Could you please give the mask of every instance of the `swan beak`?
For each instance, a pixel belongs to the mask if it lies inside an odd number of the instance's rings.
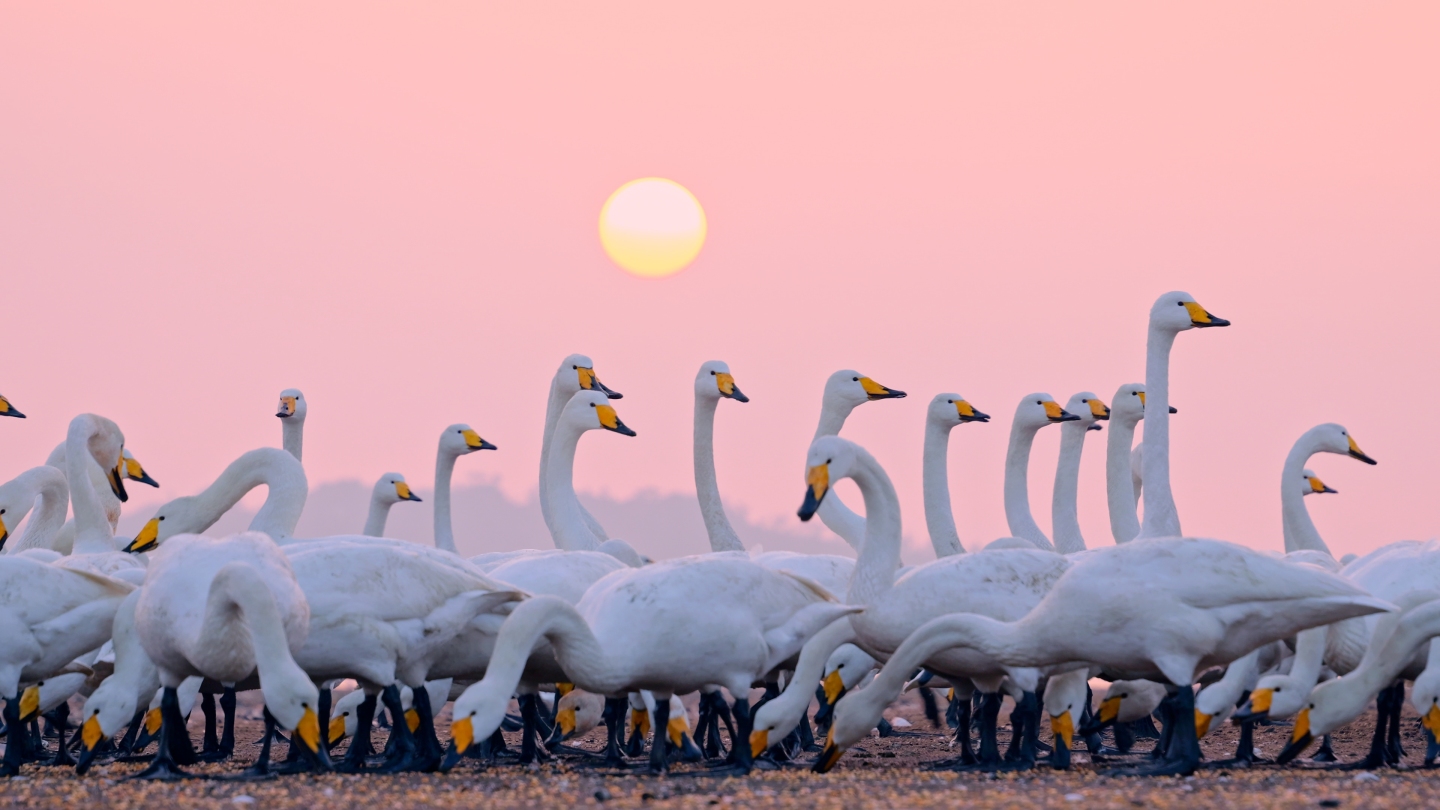
[[[837,669],[825,677],[823,684],[824,693],[827,703],[833,706],[838,700],[844,690],[843,679]]]
[[[798,514],[802,521],[808,521],[814,516],[824,498],[829,486],[829,479],[828,464],[823,464],[810,468],[807,475],[807,488],[804,500]]]
[[[3,519],[3,514],[0,514],[0,551],[3,551],[4,546],[9,536],[8,528],[6,526]]]
[[[19,411],[4,397],[0,395],[0,416],[6,416],[20,418],[26,418],[25,414]]]
[[[650,727],[648,711],[644,709],[632,709],[629,720],[629,732],[634,733],[637,729],[642,737],[649,734]]]
[[[121,470],[126,460],[122,457],[117,463],[115,467],[111,469],[107,472],[107,477],[109,481],[112,492],[119,501],[124,502],[128,501],[128,495],[126,492],[121,474]]]
[[[144,727],[147,734],[153,736],[159,733],[162,723],[162,716],[160,708],[155,708],[147,711],[144,720]]]
[[[555,691],[557,696],[562,698],[575,689],[574,683],[562,682],[557,682],[555,685]]]
[[[768,748],[768,730],[754,730],[750,737],[750,742],[752,753],[752,758],[757,758],[763,754]]]
[[[1338,491],[1330,487],[1317,477],[1312,476],[1308,479],[1311,487],[1311,494],[1329,494],[1338,493]]]
[[[87,751],[93,751],[104,737],[103,731],[97,714],[87,719],[82,727],[81,735],[83,744]]]
[[[867,396],[868,401],[893,398],[904,398],[907,394],[902,391],[891,389],[877,383],[869,377],[861,377],[859,381]]]
[[[595,407],[602,428],[631,437],[638,435],[621,421],[614,408],[608,405],[596,405]]]
[[[1086,429],[1088,431],[1099,431],[1103,430],[1103,426],[1097,422],[1089,424]]]
[[[292,396],[284,396],[280,398],[276,416],[282,418],[288,418],[294,415],[296,408],[296,398]]]
[[[20,720],[23,722],[28,722],[39,712],[40,704],[40,691],[38,685],[31,685],[25,689],[20,698]]]
[[[1309,709],[1305,707],[1297,716],[1290,743],[1283,750],[1277,758],[1277,763],[1284,764],[1292,760],[1303,752],[1313,740],[1313,736],[1310,732]]]
[[[298,736],[313,753],[318,753],[320,746],[320,732],[318,716],[315,711],[307,706],[304,710],[302,717],[294,730],[294,736]]]
[[[1348,453],[1352,457],[1371,465],[1376,465],[1377,461],[1365,454],[1358,446],[1353,437],[1348,437],[1349,446]]]
[[[470,451],[487,450],[494,450],[499,449],[490,442],[483,440],[472,428],[462,431],[467,447]]]
[[[473,741],[473,730],[472,721],[468,716],[453,722],[451,726],[452,741],[458,754],[462,756],[468,751]]]
[[[422,499],[414,495],[406,482],[400,481],[396,481],[395,486],[397,496],[400,500],[407,501],[422,502]]]
[[[1269,711],[1273,701],[1273,690],[1268,688],[1262,688],[1254,691],[1245,705],[1232,717],[1232,721],[1243,722],[1253,722],[1258,721],[1262,722],[1268,719]]]
[[[990,418],[989,415],[979,411],[972,406],[968,401],[962,399],[955,401],[958,416],[961,423],[970,422],[988,422]]]
[[[1053,401],[1046,401],[1042,403],[1047,416],[1051,423],[1056,423],[1068,421],[1077,421],[1081,418],[1079,416],[1068,412],[1052,400]]]
[[[722,396],[734,399],[741,402],[749,402],[748,398],[736,386],[732,375],[728,373],[719,373],[715,374],[718,389]]]
[[[576,726],[576,711],[572,708],[564,708],[559,711],[556,716],[556,722],[562,733],[562,739],[567,739],[575,732]]]
[[[328,732],[328,740],[330,745],[334,745],[344,738],[346,730],[344,715],[333,718],[330,722]]]
[[[1431,732],[1432,737],[1440,738],[1440,705],[1432,703],[1432,706],[1422,719],[1422,726]]]
[[[142,528],[135,538],[123,550],[130,553],[140,553],[152,550],[158,545],[159,518],[151,518]]]
[[[839,749],[833,741],[833,723],[824,747],[817,759],[812,769],[816,773],[825,773],[832,769],[843,754],[843,750]]]
[[[409,730],[413,733],[417,730],[420,724],[420,717],[417,710],[412,708],[404,713],[406,723]]]
[[[1197,709],[1195,713],[1196,738],[1200,739],[1207,736],[1213,716]]]
[[[1059,715],[1051,717],[1051,724],[1052,732],[1057,739],[1061,740],[1067,749],[1071,746],[1074,734],[1074,727],[1071,713],[1068,709]]]
[[[1109,420],[1111,415],[1111,410],[1103,401],[1097,398],[1091,398],[1088,403],[1091,413],[1094,418],[1098,420]]]
[[[1214,316],[1196,302],[1185,302],[1184,305],[1191,318],[1192,325],[1196,327],[1222,327],[1231,325],[1229,321]]]
[[[624,398],[622,394],[609,388],[599,381],[598,377],[591,368],[578,367],[577,370],[579,386],[584,390],[597,390],[603,393],[610,399],[617,399]]]
[[[1098,718],[1102,724],[1109,724],[1116,721],[1122,701],[1121,697],[1116,696],[1105,699],[1102,703],[1098,714]]]
[[[156,488],[161,487],[143,468],[139,461],[132,457],[124,457],[122,463],[125,465],[126,477],[139,483],[145,484]]]
[[[674,717],[669,720],[667,724],[667,734],[672,745],[678,748],[683,747],[683,742],[684,736],[689,729],[687,720],[683,717]]]

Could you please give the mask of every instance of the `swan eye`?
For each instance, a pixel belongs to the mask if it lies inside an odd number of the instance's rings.
[[[1037,399],[1036,404],[1040,404],[1042,405],[1044,404],[1042,400],[1038,400]]]
[[[578,370],[578,365],[572,365],[572,370]]]
[[[859,379],[858,377],[854,377],[853,376],[852,381],[859,381]]]
[[[592,402],[590,405],[593,408],[597,407],[596,406],[596,404]]]
[[[711,371],[712,376],[714,376],[716,375],[716,371],[712,370]]]
[[[156,519],[159,521],[163,521],[165,518],[164,516],[160,516]]]
[[[0,508],[0,515],[1,515],[5,514],[6,510],[2,508]]]
[[[1186,304],[1183,302],[1177,302],[1177,306],[1180,306],[1182,307]]]
[[[826,463],[827,465],[833,462],[833,459],[827,459]]]

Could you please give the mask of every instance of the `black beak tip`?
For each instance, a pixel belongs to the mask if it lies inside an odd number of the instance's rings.
[[[621,423],[615,428],[615,432],[625,436],[634,437],[638,435],[636,432]]]
[[[1178,409],[1172,406],[1168,407],[1168,412],[1171,414],[1176,414],[1178,413]]]
[[[498,446],[488,441],[482,440],[479,450],[498,450]]]
[[[749,403],[749,398],[740,391],[738,387],[733,389],[732,399],[744,403]]]
[[[281,412],[283,413],[278,413],[275,415],[279,418],[287,418],[291,416],[291,414]]]
[[[1099,431],[1103,430],[1103,426],[1097,422],[1091,424],[1087,427],[1087,431]]]
[[[415,502],[424,502],[422,501],[424,500],[417,496],[412,495],[409,499]]]

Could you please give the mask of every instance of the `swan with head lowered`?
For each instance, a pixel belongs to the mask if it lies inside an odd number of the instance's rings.
[[[110,487],[107,472],[92,455],[87,465],[91,486],[106,517],[112,533],[117,527],[122,514],[122,503]],[[127,447],[122,450],[122,463],[118,470],[120,478],[158,488],[160,484],[148,474]],[[76,530],[75,520],[66,521],[54,538],[50,547],[62,554],[68,554],[72,552]],[[47,457],[45,464],[69,476],[65,441],[61,441]]]
[[[1078,521],[1078,484],[1081,459],[1085,438],[1091,430],[1102,430],[1099,421],[1110,419],[1110,410],[1103,401],[1090,392],[1081,392],[1072,396],[1063,411],[1078,418],[1062,424],[1060,450],[1052,498],[1052,528],[1055,548],[1059,553],[1066,554],[1084,551],[1086,546]]]
[[[368,514],[362,535],[383,538],[390,508],[397,503],[408,501],[421,502],[421,498],[413,494],[403,475],[392,472],[382,475],[373,487]]]
[[[864,736],[916,668],[938,653],[956,648],[981,654],[1008,668],[1046,668],[1053,673],[1084,666],[1100,666],[1121,677],[1168,681],[1173,687],[1173,740],[1165,759],[1136,772],[1189,773],[1197,766],[1200,754],[1195,734],[1194,695],[1191,686],[1202,669],[1228,663],[1263,645],[1312,627],[1394,608],[1346,579],[1311,566],[1294,564],[1231,543],[1197,538],[1158,538],[1094,550],[1079,556],[1034,608],[1017,620],[1007,622],[972,613],[958,613],[933,619],[909,635],[869,687],[849,694],[837,705],[831,740],[817,762],[817,770],[829,770],[843,751]]]
[[[925,621],[961,609],[983,613],[998,620],[1012,621],[1026,615],[1071,564],[1066,557],[1032,548],[990,549],[982,553],[953,555],[914,567],[897,579],[901,541],[901,523],[898,498],[887,474],[871,455],[853,442],[834,436],[815,439],[807,455],[807,491],[799,515],[804,520],[814,515],[837,480],[850,477],[862,491],[866,510],[866,536],[847,597],[849,603],[865,610],[824,631],[802,651],[793,681],[782,695],[759,709],[751,739],[752,749],[765,750],[774,735],[787,734],[813,693],[823,666],[837,645],[849,641],[874,658],[886,661]],[[914,663],[951,681],[972,680],[985,697],[982,712],[980,765],[992,768],[1000,765],[995,733],[1001,701],[1001,682],[1008,676],[1033,693],[1040,674],[1032,669],[1006,666],[987,653],[959,648],[935,650],[935,654]],[[1020,717],[1027,711],[1038,716],[1038,699],[1023,695]],[[963,765],[973,762],[966,735],[961,735]],[[1030,404],[1046,420],[1048,411],[1031,397]],[[881,717],[874,716],[866,734]]]

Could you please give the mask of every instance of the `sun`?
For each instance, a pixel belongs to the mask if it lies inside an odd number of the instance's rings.
[[[603,249],[615,263],[632,274],[649,277],[661,277],[674,274],[689,265],[702,249],[707,233],[707,223],[704,211],[696,197],[682,185],[665,178],[650,177],[629,181],[610,195],[599,213],[599,233]]]

